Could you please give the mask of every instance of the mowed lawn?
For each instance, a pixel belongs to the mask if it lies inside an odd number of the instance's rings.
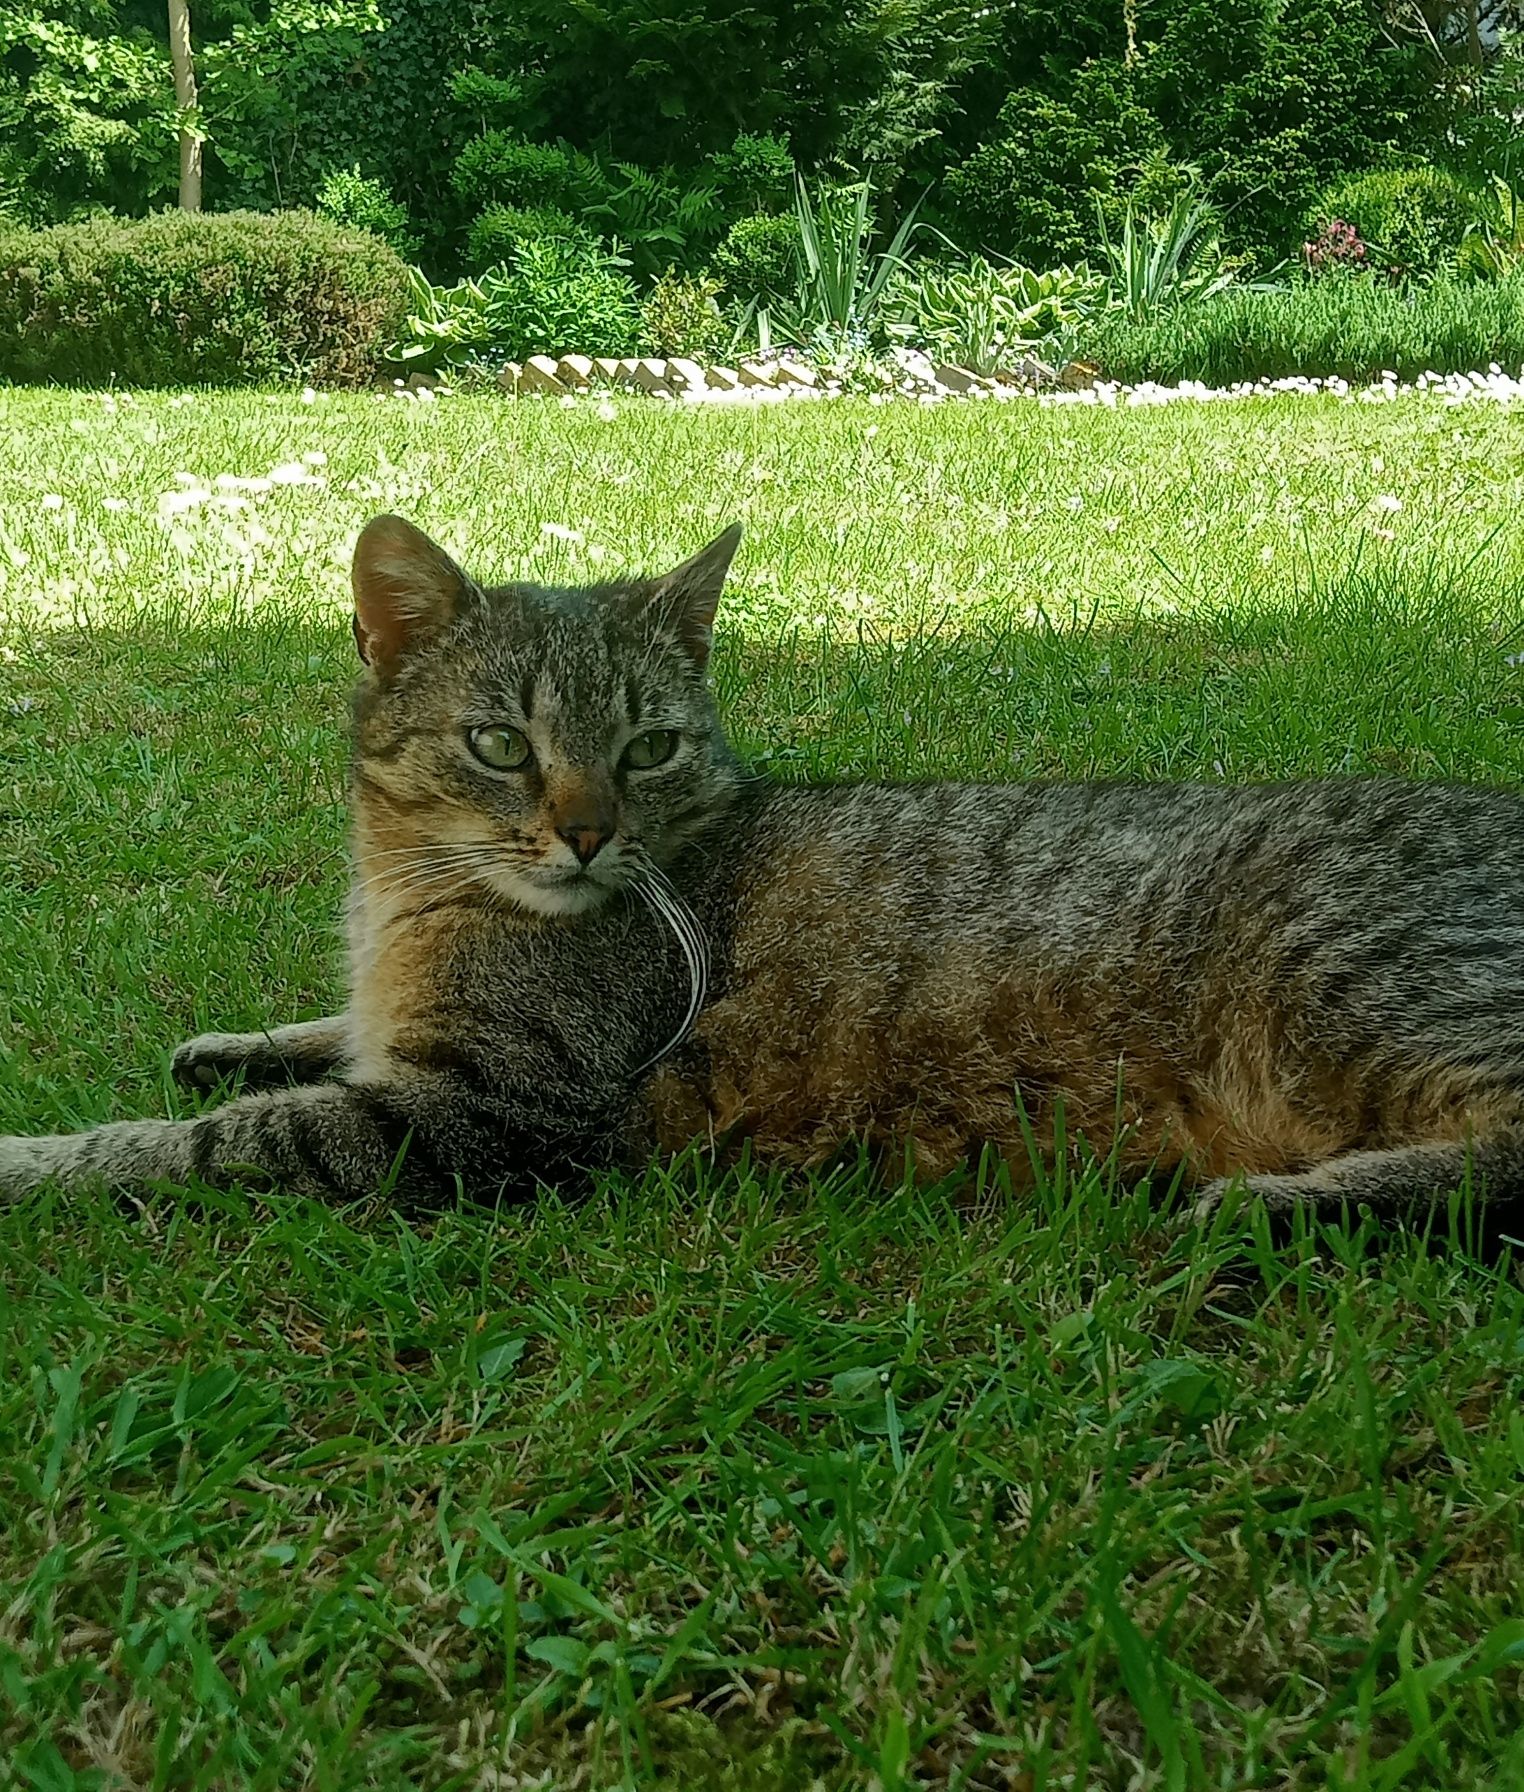
[[[1118,1187],[1079,1153],[1019,1201],[992,1171],[920,1191],[841,1168],[812,1186],[687,1163],[513,1210],[451,1212],[428,1224],[235,1193],[144,1206],[45,1197],[0,1213],[0,1787],[177,1789],[860,1788],[1517,1788],[1524,1778],[1524,1301],[1511,1274],[1419,1242],[1322,1233],[1274,1248],[1253,1211],[1191,1230],[1177,1192]],[[1350,770],[1515,783],[1524,778],[1524,417],[1492,408],[1287,401],[1129,412],[840,404],[748,411],[357,399],[101,397],[0,394],[0,1133],[188,1109],[168,1084],[168,1050],[190,1032],[313,1015],[339,1001],[348,548],[367,515],[399,509],[488,575],[579,580],[677,561],[737,516],[746,522],[717,670],[740,747],[778,775],[1255,777]]]

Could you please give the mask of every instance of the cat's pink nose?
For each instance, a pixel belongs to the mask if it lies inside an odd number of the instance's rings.
[[[580,863],[588,865],[610,838],[610,833],[595,826],[573,823],[557,830],[560,836],[571,848]]]

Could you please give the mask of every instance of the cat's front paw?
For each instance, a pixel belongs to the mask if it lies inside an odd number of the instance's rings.
[[[229,1080],[240,1070],[249,1066],[251,1056],[251,1035],[206,1033],[181,1043],[174,1051],[171,1062],[172,1074],[181,1085],[195,1089],[209,1089]],[[265,1042],[257,1034],[252,1040],[255,1049]]]

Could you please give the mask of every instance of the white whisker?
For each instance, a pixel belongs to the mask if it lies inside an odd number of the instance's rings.
[[[686,1012],[677,1030],[661,1048],[632,1073],[632,1078],[638,1078],[668,1055],[688,1037],[702,1009],[707,992],[709,976],[709,952],[701,925],[675,886],[647,855],[640,853],[639,861],[641,875],[631,886],[671,932],[684,956],[689,976],[689,994]]]
[[[366,877],[355,880],[354,889],[363,896],[368,895],[395,897],[454,880],[468,880],[474,872],[491,869],[497,862],[497,855],[487,848],[457,848],[442,854],[436,851],[415,862],[411,861],[384,867]]]
[[[404,883],[415,877],[431,878],[435,876],[467,873],[481,863],[487,862],[474,859],[455,859],[445,862],[433,860],[384,868],[365,877],[355,880],[355,886],[360,889],[381,888]]]

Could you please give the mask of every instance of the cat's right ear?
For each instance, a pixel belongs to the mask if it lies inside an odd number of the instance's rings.
[[[385,514],[369,521],[356,542],[351,574],[354,603],[354,633],[361,660],[384,673],[436,636],[457,617],[475,591],[470,581],[445,551],[421,531],[400,517]]]

